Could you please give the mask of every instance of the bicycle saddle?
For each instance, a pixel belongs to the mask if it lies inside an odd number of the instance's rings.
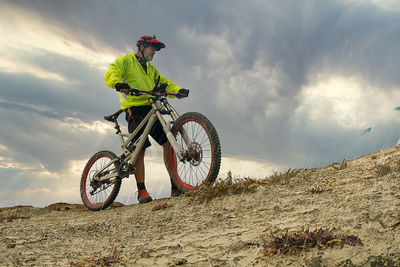
[[[104,117],[105,120],[112,122],[116,122],[116,120],[118,117],[123,111],[122,109],[118,111],[111,115],[105,116]]]

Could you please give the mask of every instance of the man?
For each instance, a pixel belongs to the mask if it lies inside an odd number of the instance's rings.
[[[149,95],[134,96],[129,94],[129,88],[135,88],[150,91],[154,88],[158,78],[160,83],[167,83],[166,91],[170,93],[176,93],[176,97],[181,98],[188,96],[189,90],[181,88],[159,73],[155,67],[150,63],[157,51],[165,47],[165,44],[157,40],[155,36],[144,35],[137,42],[137,50],[136,54],[131,53],[118,57],[114,62],[110,64],[105,74],[105,84],[109,87],[117,89],[120,93],[120,100],[121,108],[125,110],[129,133],[132,133],[151,109],[148,101]],[[151,145],[149,140],[147,139],[141,152],[140,152],[135,164],[135,174],[138,190],[138,199],[139,203],[144,203],[151,202],[152,198],[147,191],[145,185],[145,174],[144,161],[145,149]],[[158,120],[153,127],[150,133],[154,140],[163,146],[164,154],[164,162],[166,165],[167,141],[166,136]],[[171,196],[182,194],[171,181]]]

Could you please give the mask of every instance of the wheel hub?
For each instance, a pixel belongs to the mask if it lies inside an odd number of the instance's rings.
[[[201,146],[197,142],[193,142],[187,153],[187,160],[192,164],[190,165],[196,166],[200,165],[200,164],[202,161],[203,154]]]

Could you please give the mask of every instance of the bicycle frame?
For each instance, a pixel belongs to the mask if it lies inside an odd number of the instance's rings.
[[[162,94],[144,91],[139,91],[142,93],[148,93],[156,96],[154,97],[150,97],[149,102],[152,108],[142,121],[131,134],[121,132],[117,119],[122,110],[116,115],[115,122],[118,136],[123,154],[119,157],[115,158],[94,174],[94,179],[101,182],[115,178],[119,176],[119,171],[104,175],[100,177],[99,176],[103,171],[113,164],[123,159],[124,164],[129,164],[130,166],[134,166],[139,154],[142,149],[147,138],[155,122],[158,120],[161,124],[168,140],[173,148],[177,157],[180,161],[184,161],[186,157],[186,153],[182,149],[177,142],[171,130],[171,124],[177,120],[177,117],[172,108],[166,100],[165,96],[173,94],[163,93]],[[180,132],[187,146],[190,147],[192,143],[186,132],[182,129]],[[167,123],[161,114],[169,114],[173,120]],[[145,127],[142,133],[133,144],[131,142],[143,127]],[[129,150],[133,148],[133,152]]]

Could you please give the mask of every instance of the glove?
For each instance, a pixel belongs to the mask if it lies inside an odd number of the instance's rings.
[[[189,93],[189,89],[185,89],[183,88],[181,89],[177,92],[175,96],[179,99],[186,97],[188,97]]]
[[[130,91],[130,95],[140,96],[141,94],[139,90],[135,88],[129,89]]]
[[[166,87],[169,85],[166,83],[161,83],[159,86],[154,88],[153,91],[159,93],[166,93]]]
[[[129,85],[130,84],[124,83],[116,83],[115,86],[116,91],[120,91],[122,89],[131,89]]]

